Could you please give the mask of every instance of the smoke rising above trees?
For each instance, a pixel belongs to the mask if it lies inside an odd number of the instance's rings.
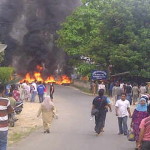
[[[66,73],[66,56],[64,52],[56,47],[54,42],[57,37],[56,30],[60,28],[60,23],[64,21],[67,16],[78,6],[80,5],[80,0],[21,0],[1,0],[0,3],[0,41],[8,45],[8,46],[5,52],[5,64],[8,65],[12,64],[16,69],[17,73],[24,75],[28,72],[35,71],[37,65],[42,65],[45,69],[45,74],[55,74],[57,69],[57,73]]]

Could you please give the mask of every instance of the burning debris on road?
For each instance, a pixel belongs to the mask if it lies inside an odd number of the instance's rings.
[[[35,72],[31,74],[32,73],[28,73],[24,76],[26,77],[19,82],[21,83],[25,82],[23,81],[30,83],[34,82],[35,81],[44,83],[48,84],[46,83],[55,83],[61,85],[69,85],[71,83],[71,79],[66,75],[63,75],[56,78],[53,76],[52,75],[47,77],[48,78],[43,78],[42,75],[43,68],[40,66],[35,67],[39,70]]]

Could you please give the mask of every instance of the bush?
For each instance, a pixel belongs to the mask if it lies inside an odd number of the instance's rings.
[[[7,83],[11,80],[14,69],[11,67],[0,67],[0,81],[2,84],[6,84]]]

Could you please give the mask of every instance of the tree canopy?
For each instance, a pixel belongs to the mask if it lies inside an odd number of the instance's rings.
[[[83,74],[87,74],[90,70],[95,69],[100,69],[107,70],[110,65],[112,66],[112,73],[118,73],[128,71],[133,75],[145,77],[150,77],[150,18],[150,0],[82,0],[83,4],[74,11],[71,16],[67,17],[66,21],[61,25],[61,28],[58,32],[59,37],[57,42],[59,46],[64,49],[71,58],[71,63],[76,66],[79,71]],[[84,62],[80,59],[80,56],[85,56],[90,58],[95,63],[90,63]]]

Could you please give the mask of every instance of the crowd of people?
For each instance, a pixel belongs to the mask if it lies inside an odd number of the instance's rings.
[[[130,127],[133,131],[136,143],[135,150],[150,150],[150,116],[149,91],[149,86],[144,86],[143,83],[140,87],[133,83],[133,87],[130,83],[125,84],[123,83],[116,82],[112,88],[111,94],[114,100],[115,104],[115,112],[118,119],[118,135],[123,135],[127,136],[129,133],[129,128],[127,122],[128,118],[130,117],[132,121]],[[49,83],[49,88],[41,82],[35,83],[37,82],[28,83],[24,81],[23,83],[12,85],[8,85],[5,87],[0,84],[0,150],[6,150],[7,145],[8,123],[8,114],[14,113],[13,107],[15,106],[15,102],[20,101],[27,101],[32,103],[35,102],[35,98],[38,94],[40,106],[37,115],[38,118],[42,114],[44,133],[50,133],[50,126],[53,118],[57,116],[55,107],[53,101],[54,87],[53,83]],[[94,99],[92,105],[91,115],[95,117],[95,131],[97,135],[104,131],[106,116],[108,111],[112,112],[111,100],[105,95],[107,91],[104,82],[101,82],[97,87],[95,82],[93,83],[95,91],[93,93],[95,96],[98,90],[98,95]],[[130,110],[130,107],[133,101],[134,106],[136,104],[133,114]]]
[[[150,150],[150,101],[149,103],[150,97],[150,86],[148,85],[146,86],[143,84],[141,84],[140,88],[137,84],[133,84],[133,86],[129,83],[126,84],[122,83],[116,82],[112,88],[112,90],[110,94],[115,104],[115,112],[118,119],[118,128],[119,130],[118,135],[122,135],[123,134],[126,136],[130,135],[129,134],[129,130],[127,122],[128,118],[128,117],[132,119],[130,127],[133,131],[134,139],[136,142],[135,150]],[[108,97],[104,96],[104,93],[106,93],[106,88],[104,82],[101,82],[97,87],[98,92],[98,96],[95,97],[93,101],[92,106],[91,115],[96,117],[95,118],[95,131],[97,135],[104,131],[105,121],[108,110],[112,111],[111,105],[110,101]],[[131,113],[130,108],[130,107],[133,101],[133,105],[136,105],[133,114]],[[96,82],[93,82],[94,89],[96,89]],[[92,92],[95,96],[96,92],[96,91]]]
[[[129,82],[125,83],[127,84],[123,83],[116,82],[112,88],[112,90],[110,94],[111,94],[115,101],[116,102],[119,98],[120,100],[121,93],[126,93],[126,99],[129,100],[131,106],[132,104],[135,105],[136,103],[137,101],[138,103],[139,98],[145,95],[149,95],[150,93],[150,85],[146,85],[142,83],[143,84],[139,85],[135,83],[131,85],[131,83]]]
[[[35,102],[35,99],[38,94],[39,99],[39,103],[42,103],[44,98],[44,94],[47,92],[50,93],[51,100],[53,101],[54,88],[54,84],[52,83],[47,84],[49,85],[49,89],[48,90],[45,84],[41,82],[37,82],[35,81],[31,83],[26,82],[28,81],[23,81],[25,82],[21,83],[9,85],[6,86],[6,93],[7,97],[11,92],[13,98],[17,101],[26,101]]]
[[[106,87],[106,84],[102,81],[96,81],[96,80],[91,82],[91,88],[93,95],[97,95],[95,94],[101,89],[103,89],[105,94],[107,91],[107,95],[108,93],[113,99],[115,103],[118,99],[120,99],[122,93],[126,93],[126,99],[129,100],[131,106],[132,104],[135,105],[137,103],[140,97],[146,95],[150,95],[150,84],[147,84],[147,85],[143,83],[139,85],[136,83],[131,84],[130,82],[125,83],[123,82],[115,81],[117,82],[110,82],[108,85],[108,82]]]

